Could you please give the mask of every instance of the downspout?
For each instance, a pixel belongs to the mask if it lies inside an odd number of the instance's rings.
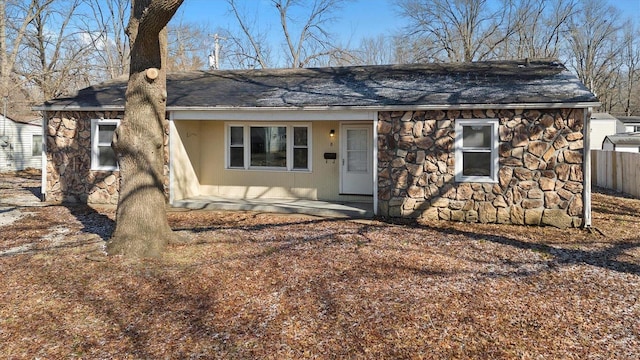
[[[47,137],[46,137],[48,126],[48,115],[47,111],[43,111],[42,115],[43,114],[41,123],[42,127],[41,131],[42,137],[42,144],[41,167],[41,200],[42,202],[46,201],[47,187],[47,150]]]
[[[584,113],[583,130],[583,149],[584,153],[583,166],[583,217],[584,221],[583,228],[590,228],[592,224],[591,212],[592,208],[591,203],[591,161],[590,138],[590,121],[592,114],[592,108],[590,107],[585,109]]]
[[[378,124],[378,111],[372,112],[373,128],[373,142],[372,146],[373,150],[373,211],[374,215],[378,216],[378,152],[378,130],[377,132]]]

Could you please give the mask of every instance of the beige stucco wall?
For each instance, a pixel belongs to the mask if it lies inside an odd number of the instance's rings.
[[[219,196],[231,198],[294,198],[317,199],[333,201],[363,199],[360,197],[339,195],[339,160],[325,160],[323,154],[327,152],[339,153],[340,121],[322,121],[298,122],[302,124],[311,124],[311,142],[312,156],[311,171],[276,171],[225,169],[225,126],[232,122],[197,120],[174,120],[176,136],[172,136],[173,176],[173,199],[178,200],[196,195],[207,196]],[[335,130],[336,136],[332,139],[329,135],[331,129]]]
[[[172,148],[170,161],[171,165],[171,179],[173,187],[170,194],[170,199],[183,199],[198,196],[200,192],[199,177],[200,155],[201,138],[200,135],[202,122],[196,121],[182,121],[178,122],[172,122],[171,130],[170,145]]]

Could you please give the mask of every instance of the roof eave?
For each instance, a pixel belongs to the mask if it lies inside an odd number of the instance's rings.
[[[86,107],[74,105],[41,105],[32,107],[32,111],[102,111],[100,112],[109,111],[124,111],[124,106],[88,106]]]
[[[351,105],[345,106],[338,105],[324,106],[312,106],[294,107],[290,106],[274,107],[250,107],[228,106],[203,107],[197,106],[168,106],[166,111],[229,111],[233,110],[246,111],[343,111],[348,110],[371,111],[401,111],[409,109],[414,110],[443,110],[454,109],[458,110],[489,109],[525,109],[566,108],[591,108],[600,106],[601,102],[568,102],[566,103],[518,103],[496,104],[449,104],[415,105],[408,104],[400,105],[369,105],[355,106]]]
[[[530,103],[479,104],[445,104],[413,105],[409,104],[401,105],[365,105],[361,106],[355,105],[306,106],[298,107],[291,106],[271,107],[220,106],[167,106],[167,111],[228,111],[232,110],[239,111],[343,111],[348,110],[371,111],[398,111],[410,109],[415,110],[448,110],[499,109],[521,109],[574,108],[593,108],[601,106],[601,102],[587,102]],[[31,108],[36,111],[124,111],[124,106],[91,106],[87,107],[75,106],[69,106],[44,105]]]

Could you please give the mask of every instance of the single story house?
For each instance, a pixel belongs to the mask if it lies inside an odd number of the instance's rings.
[[[590,170],[588,132],[592,108],[599,106],[597,98],[559,62],[551,60],[451,63],[295,69],[200,71],[169,74],[167,79],[166,170],[166,189],[170,203],[194,197],[263,198],[289,198],[330,201],[370,201],[378,216],[493,223],[569,226],[590,226]],[[35,108],[43,112],[47,138],[43,193],[48,201],[63,201],[116,203],[118,189],[117,164],[110,146],[112,133],[123,117],[126,83],[125,78],[86,88],[71,97],[54,99]]]
[[[22,121],[15,120],[0,114],[0,172],[7,171],[23,170],[27,168],[33,168],[40,169],[42,166],[43,150],[43,129],[41,123],[41,119],[34,119]]]
[[[640,153],[640,132],[632,132],[630,133],[620,133],[612,135],[606,136],[602,143],[602,150],[623,152],[627,152]]]

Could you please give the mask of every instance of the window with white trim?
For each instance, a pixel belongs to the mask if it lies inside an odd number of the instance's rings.
[[[121,121],[117,119],[92,119],[91,124],[91,170],[117,170],[118,168],[117,159],[115,153],[111,147],[114,132]]]
[[[499,158],[498,151],[498,128],[499,124],[498,119],[456,119],[455,124],[455,178],[457,182],[498,182],[498,177]]]
[[[309,144],[309,128],[306,126],[293,126],[293,170],[309,170],[310,168],[309,163],[310,165],[309,155],[310,157]]]
[[[311,171],[311,127],[306,124],[287,125],[283,124],[235,124],[226,125],[226,167],[232,169],[245,169],[299,171]]]

